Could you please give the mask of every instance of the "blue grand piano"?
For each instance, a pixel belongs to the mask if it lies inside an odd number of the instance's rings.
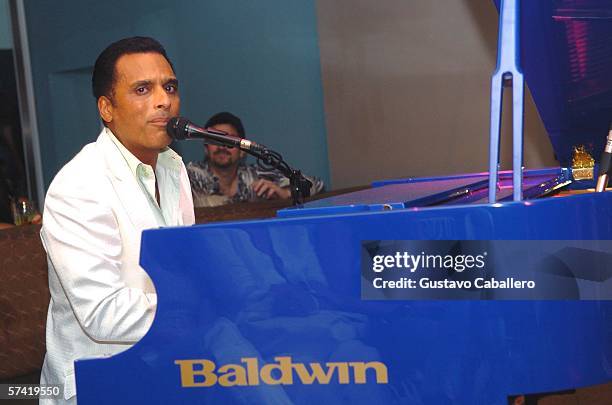
[[[594,185],[587,167],[572,167],[573,149],[581,146],[598,158],[602,151],[612,114],[612,2],[599,0],[500,1],[500,57],[492,88],[492,159],[490,172],[434,178],[380,181],[368,189],[306,203],[304,207],[279,210],[276,218],[144,231],[140,261],[153,280],[159,297],[155,322],[141,341],[126,351],[110,358],[76,361],[77,396],[80,403],[325,404],[506,404],[514,395],[563,391],[612,381],[612,300],[583,299],[579,287],[571,298],[542,290],[533,296],[508,297],[471,290],[466,298],[445,299],[398,297],[382,292],[379,297],[364,299],[363,263],[371,260],[369,247],[404,241],[459,241],[465,244],[529,241],[535,251],[542,241],[604,242],[612,239],[612,192],[593,193],[586,190]],[[522,78],[524,73],[562,167],[522,171]],[[514,172],[497,173],[496,139],[498,135],[501,89],[511,83],[515,99]],[[570,278],[597,285],[603,297],[612,287],[612,262],[604,251],[596,261],[604,264],[594,280],[576,267]]]

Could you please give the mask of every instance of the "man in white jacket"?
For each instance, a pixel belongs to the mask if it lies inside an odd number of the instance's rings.
[[[46,196],[41,237],[48,256],[50,299],[47,322],[46,338],[47,350],[41,376],[41,384],[63,384],[63,397],[56,403],[75,403],[74,363],[75,359],[107,356],[123,351],[142,338],[152,324],[158,298],[151,280],[139,264],[140,241],[142,230],[163,226],[190,225],[194,223],[193,202],[186,170],[181,158],[168,147],[171,141],[165,129],[168,119],[178,115],[180,103],[177,80],[164,48],[152,38],[132,37],[113,43],[101,53],[95,64],[92,80],[93,90],[104,127],[96,142],[87,145],[55,176]]]

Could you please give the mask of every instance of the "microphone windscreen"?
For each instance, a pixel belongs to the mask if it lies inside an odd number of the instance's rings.
[[[186,128],[188,124],[188,120],[182,117],[173,117],[167,122],[166,128],[168,135],[172,138],[178,140],[185,140],[188,136],[188,132]]]

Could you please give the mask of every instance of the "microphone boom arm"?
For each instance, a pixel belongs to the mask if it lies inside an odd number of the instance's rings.
[[[290,180],[290,188],[293,205],[300,208],[303,205],[305,198],[309,197],[312,183],[302,175],[300,170],[292,169],[279,153],[271,150],[262,145],[258,145],[257,149],[240,149],[257,158],[257,165],[264,170],[278,170]]]

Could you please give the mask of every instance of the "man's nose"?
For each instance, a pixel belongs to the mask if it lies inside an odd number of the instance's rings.
[[[171,103],[171,98],[164,88],[160,86],[161,87],[156,87],[156,90],[154,96],[154,100],[155,108],[160,109],[167,109],[170,107]]]

